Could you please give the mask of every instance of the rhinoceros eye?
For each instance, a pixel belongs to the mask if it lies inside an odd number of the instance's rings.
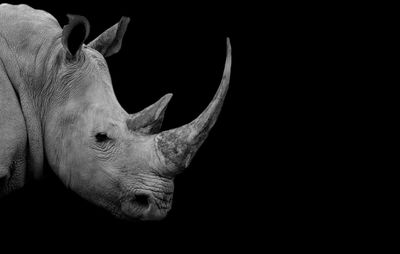
[[[110,140],[110,139],[107,135],[106,133],[100,132],[101,133],[97,133],[95,136],[96,140],[96,142],[104,142]]]

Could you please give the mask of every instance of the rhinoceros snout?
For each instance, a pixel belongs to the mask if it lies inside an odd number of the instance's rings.
[[[145,220],[160,220],[166,217],[167,214],[171,207],[170,202],[166,202],[156,197],[150,192],[145,192],[141,191],[134,194],[132,198],[123,201],[122,206],[122,212],[128,217],[136,219]]]

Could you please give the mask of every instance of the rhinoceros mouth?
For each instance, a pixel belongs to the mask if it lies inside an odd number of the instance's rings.
[[[172,193],[170,194],[168,194],[161,197],[157,197],[157,195],[154,195],[154,202],[157,207],[160,211],[164,211],[168,212],[171,208],[172,200],[173,196]]]

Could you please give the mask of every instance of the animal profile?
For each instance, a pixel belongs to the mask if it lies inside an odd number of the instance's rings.
[[[173,178],[190,165],[191,161],[217,120],[228,90],[231,65],[231,45],[227,38],[227,53],[223,77],[217,92],[205,110],[192,122],[173,129],[161,131],[165,110],[173,94],[167,94],[140,112],[129,114],[120,105],[114,93],[106,58],[115,54],[121,49],[130,19],[126,16],[86,45],[90,29],[89,21],[85,17],[77,15],[68,15],[69,23],[62,28],[50,13],[23,5],[0,4],[0,197],[21,188],[29,181],[39,179],[43,176],[43,166],[45,161],[67,187],[89,201],[108,210],[117,217],[127,219],[158,220],[164,218],[171,208],[174,188]]]

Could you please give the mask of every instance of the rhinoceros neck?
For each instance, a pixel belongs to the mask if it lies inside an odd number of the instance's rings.
[[[61,30],[56,20],[49,14],[42,11],[35,10],[27,6],[17,7],[6,5],[0,5],[0,59],[4,64],[9,80],[13,87],[18,98],[25,121],[27,137],[27,176],[36,179],[40,178],[43,173],[44,154],[43,143],[43,113],[46,106],[45,101],[49,99],[43,93],[43,88],[47,82],[46,73],[47,66],[51,55],[51,50],[60,36]]]

